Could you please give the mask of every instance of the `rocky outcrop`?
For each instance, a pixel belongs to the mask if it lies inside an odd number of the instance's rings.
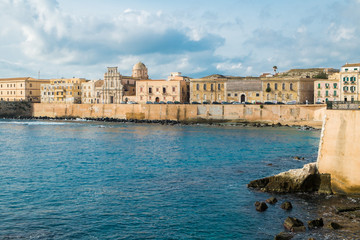
[[[285,229],[286,229],[293,232],[302,232],[306,231],[306,229],[303,223],[303,222],[296,218],[292,217],[288,217],[284,222],[284,225]]]
[[[323,219],[321,218],[317,219],[308,221],[308,228],[310,229],[314,229],[319,228],[324,226]]]
[[[292,205],[291,202],[286,201],[281,204],[281,208],[285,210],[291,210],[292,209]]]
[[[250,182],[248,185],[249,188],[252,188],[266,192],[286,193],[305,192],[316,192],[321,190],[321,193],[331,194],[331,190],[330,177],[328,174],[319,174],[316,163],[311,163],[304,165],[303,169],[296,169],[281,173],[277,175],[256,180]]]

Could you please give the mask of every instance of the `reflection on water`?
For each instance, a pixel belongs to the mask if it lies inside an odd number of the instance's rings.
[[[325,218],[337,217],[329,214],[332,202],[326,203],[317,196],[278,195],[279,203],[263,213],[256,212],[253,205],[255,201],[266,199],[270,194],[251,191],[245,186],[249,181],[293,168],[300,168],[306,163],[316,161],[319,131],[309,132],[288,128],[257,128],[194,126],[166,126],[151,124],[126,124],[83,121],[16,121],[0,120],[1,147],[0,177],[0,238],[11,239],[28,238],[43,239],[226,239],[272,239],[275,234],[283,231],[282,223],[289,214],[306,221],[321,216]],[[298,240],[312,235],[319,239],[333,239],[335,235],[351,237],[358,232],[353,229],[334,232],[324,229],[297,235]],[[293,201],[294,209],[289,213],[279,208],[283,200]],[[293,156],[305,157],[304,161],[293,160]]]

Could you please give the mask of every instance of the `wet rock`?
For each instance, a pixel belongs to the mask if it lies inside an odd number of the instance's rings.
[[[292,205],[291,202],[286,201],[281,204],[281,208],[285,210],[291,210],[292,209]]]
[[[341,228],[341,225],[335,222],[330,222],[328,226],[330,228],[334,230],[337,230]]]
[[[316,166],[316,163],[310,163],[305,165],[302,169],[296,169],[281,173],[277,175],[264,178],[252,181],[248,185],[248,187],[267,192],[285,193],[304,192],[316,192],[319,188],[321,179]]]
[[[307,239],[310,240],[315,240],[317,239],[310,237],[312,238]]]
[[[265,211],[268,207],[266,203],[264,202],[260,202],[260,203],[257,207],[256,205],[256,210],[260,212],[261,212]]]
[[[256,206],[254,207],[258,207],[260,204],[259,200],[258,202],[257,200],[254,205]]]
[[[271,197],[265,201],[270,204],[275,204],[278,200],[274,197]]]
[[[349,212],[356,211],[360,210],[360,206],[356,205],[352,206],[341,206],[336,208],[336,212],[338,213]]]
[[[300,157],[296,156],[292,158],[295,160],[300,160]]]
[[[284,222],[284,227],[288,230],[294,232],[301,232],[306,231],[306,229],[303,223],[303,222],[296,218],[290,217],[288,217]]]
[[[274,239],[275,240],[289,240],[293,238],[293,235],[289,234],[291,233],[284,232],[280,232],[282,233],[277,234]]]
[[[272,166],[274,164],[270,163],[268,164],[266,165],[268,166]]]
[[[324,226],[323,219],[321,218],[317,219],[308,221],[308,228],[311,229],[319,228]]]

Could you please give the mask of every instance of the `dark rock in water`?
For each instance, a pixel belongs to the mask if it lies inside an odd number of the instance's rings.
[[[311,229],[319,228],[324,226],[323,219],[321,218],[317,219],[309,221],[308,222],[308,228]]]
[[[266,203],[265,202],[261,202],[257,207],[256,205],[256,210],[260,212],[261,212],[265,211],[268,207]]]
[[[292,158],[295,160],[300,160],[300,157],[296,156]]]
[[[332,229],[337,230],[341,228],[341,225],[335,222],[330,222],[328,226],[328,227]]]
[[[274,164],[270,163],[268,164],[266,165],[268,166],[272,166]]]
[[[303,222],[296,218],[290,217],[288,217],[284,222],[284,227],[288,230],[294,232],[301,232],[306,231],[306,229],[303,223]]]
[[[254,207],[258,207],[260,204],[259,200],[258,202],[257,200],[254,205],[256,206]]]
[[[310,237],[312,238],[307,239],[310,240],[315,240],[317,239]]]
[[[329,183],[327,177],[324,177],[324,183],[321,182],[322,178],[317,169],[316,163],[310,163],[305,165],[302,169],[296,169],[281,173],[277,175],[264,178],[252,181],[248,185],[249,188],[252,188],[266,192],[286,193],[305,192],[315,192],[319,190],[321,185],[324,193],[326,189],[332,187],[328,185]]]
[[[268,203],[273,204],[274,204],[278,201],[275,197],[271,197],[265,201]]]
[[[289,234],[291,233],[284,232],[280,232],[282,233],[277,234],[274,239],[275,240],[289,240],[293,238],[293,235]]]
[[[291,210],[292,209],[292,205],[291,202],[286,201],[281,204],[281,208],[285,210]]]

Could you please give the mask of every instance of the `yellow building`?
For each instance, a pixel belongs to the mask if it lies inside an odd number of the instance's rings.
[[[213,75],[198,79],[190,79],[190,102],[200,102],[198,103],[206,102],[210,103],[215,102],[219,102],[226,101],[226,85],[227,81],[228,81],[226,77],[221,75]]]
[[[36,79],[28,77],[22,78],[6,78],[0,79],[0,101],[21,101],[40,102],[41,96],[40,89],[40,85],[45,83],[49,83],[49,80],[43,79]]]
[[[72,78],[68,79],[51,79],[49,84],[42,84],[41,89],[41,102],[45,102],[48,103],[52,102],[57,103],[81,103],[81,98],[82,94],[81,93],[82,89],[81,88],[81,84],[87,81],[86,79],[82,78]]]
[[[180,72],[178,76],[170,76],[168,79],[170,80],[140,80],[136,81],[136,98],[138,103],[146,103],[147,101],[156,102],[178,102],[182,103],[189,102],[189,82],[187,77],[180,76]]]
[[[262,83],[263,97],[263,102],[270,101],[275,103],[277,102],[290,103],[288,102],[295,103],[299,103],[299,104],[308,102],[309,103],[313,103],[314,97],[314,79],[310,78],[288,77],[266,77],[261,79]]]
[[[253,103],[258,102],[262,102],[263,100],[262,83],[259,77],[228,77],[228,80],[226,86],[226,101],[229,102],[242,102],[240,103],[248,102]]]
[[[360,99],[360,90],[359,92],[360,84],[359,80],[360,78],[360,63],[349,64],[347,63],[341,67],[339,83],[340,85],[340,97],[341,101],[359,101]]]

